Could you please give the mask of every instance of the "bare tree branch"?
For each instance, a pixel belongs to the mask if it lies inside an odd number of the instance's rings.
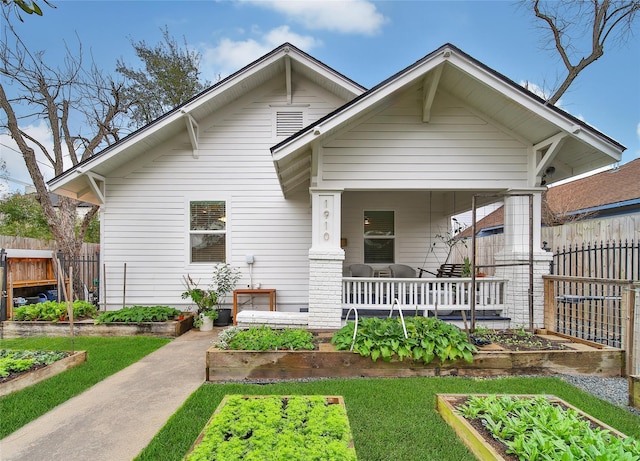
[[[555,104],[567,90],[580,73],[588,66],[603,56],[606,39],[616,36],[622,40],[632,31],[632,24],[635,20],[640,9],[640,0],[614,0],[592,0],[588,1],[559,0],[551,1],[533,0],[532,4],[535,16],[543,21],[551,33],[554,46],[566,69],[567,73],[561,83],[548,100],[549,104]],[[580,26],[590,29],[589,51],[579,58],[572,55],[579,54],[577,44],[581,39]],[[592,6],[590,11],[583,9],[588,5]]]
[[[57,207],[53,206],[39,162],[43,160],[49,164],[56,175],[62,174],[67,167],[91,156],[99,149],[118,139],[118,132],[124,121],[123,117],[127,108],[121,95],[122,85],[103,75],[93,63],[88,67],[83,63],[82,53],[72,53],[67,47],[67,54],[61,67],[53,67],[44,62],[44,52],[32,52],[16,33],[5,10],[3,10],[4,28],[3,40],[0,44],[0,73],[3,77],[0,87],[0,109],[7,117],[0,117],[0,129],[5,129],[11,135],[23,157],[28,171],[35,186],[38,199],[58,247],[68,260],[77,259],[90,219],[97,211],[97,207],[82,222],[76,235],[77,201],[66,197],[59,197]],[[51,138],[51,145],[26,133],[26,125],[46,122]],[[74,291],[82,293],[82,286],[76,286]]]

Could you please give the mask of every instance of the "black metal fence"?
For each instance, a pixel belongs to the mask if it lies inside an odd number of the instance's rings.
[[[62,252],[58,252],[57,257],[65,273],[65,276],[68,276],[70,267],[74,266],[74,279],[79,279],[83,287],[83,293],[78,293],[77,297],[97,303],[99,291],[100,271],[100,253],[96,252],[93,254],[83,254],[77,259],[66,259]]]
[[[610,241],[571,245],[558,248],[554,254],[551,264],[551,275],[586,277],[622,280],[640,280],[640,241]]]

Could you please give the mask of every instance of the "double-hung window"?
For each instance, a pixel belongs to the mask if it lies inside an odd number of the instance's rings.
[[[189,201],[190,215],[189,233],[190,243],[190,263],[222,263],[226,262],[226,201]]]
[[[364,264],[393,264],[395,259],[395,222],[394,211],[379,211],[365,211],[363,224],[364,232]]]

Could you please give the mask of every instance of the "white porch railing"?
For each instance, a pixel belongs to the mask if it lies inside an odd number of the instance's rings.
[[[470,301],[469,294],[471,283],[471,278],[405,278],[400,279],[386,278],[344,277],[343,282],[343,308],[348,309],[353,307],[361,310],[372,309],[389,310],[393,302],[397,297],[402,309],[423,311],[423,315],[427,315],[427,311],[438,311],[441,315],[448,311],[470,311]],[[476,288],[475,307],[476,311],[502,311],[504,307],[505,292],[507,280],[491,277],[476,278]]]

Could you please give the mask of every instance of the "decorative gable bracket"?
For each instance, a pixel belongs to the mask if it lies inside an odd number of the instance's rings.
[[[440,65],[435,68],[432,74],[425,76],[423,86],[423,106],[422,113],[423,111],[422,122],[427,123],[430,121],[431,109],[436,93],[442,73],[443,67],[444,66]]]
[[[192,154],[193,158],[197,159],[199,155],[198,134],[198,124],[191,115],[183,111],[182,110],[187,128],[187,130],[192,148]]]
[[[83,176],[87,179],[85,187],[73,195],[67,194],[62,194],[81,201],[87,201],[93,204],[102,205],[105,203],[105,184],[106,178],[91,171],[86,171],[80,168],[75,171],[79,174]]]
[[[555,170],[555,166],[551,166],[552,161],[555,165],[567,167],[570,171],[570,167],[563,164],[559,165],[560,162],[556,159],[558,152],[569,135],[567,132],[561,132],[533,146],[533,150],[535,157],[535,185],[538,186],[543,185],[544,176]]]

